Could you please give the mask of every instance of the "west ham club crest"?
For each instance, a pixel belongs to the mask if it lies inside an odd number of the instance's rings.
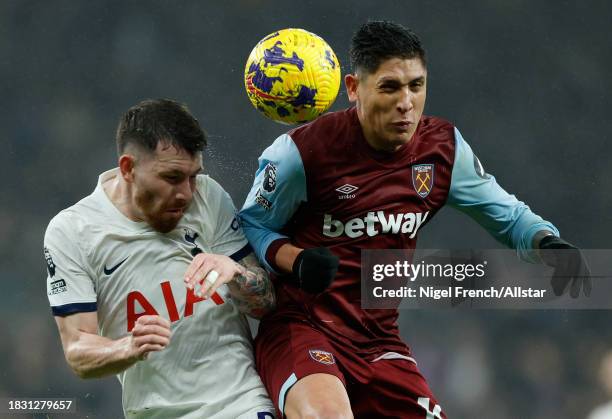
[[[431,191],[433,187],[434,171],[434,164],[421,164],[419,165],[412,165],[412,178],[413,186],[418,195],[422,198],[427,197]]]
[[[329,352],[321,350],[315,349],[311,349],[310,348],[309,353],[312,359],[322,364],[331,365],[335,363],[334,355]]]

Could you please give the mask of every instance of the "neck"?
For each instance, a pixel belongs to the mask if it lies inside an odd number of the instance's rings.
[[[132,201],[132,188],[130,184],[124,180],[119,171],[116,176],[106,181],[102,186],[106,194],[115,207],[124,215],[129,219],[133,221],[142,221],[138,214]]]
[[[362,130],[367,143],[375,150],[381,152],[392,153],[396,151],[401,148],[403,144],[396,144],[386,143],[378,140],[376,136],[371,133],[368,133],[362,126]]]

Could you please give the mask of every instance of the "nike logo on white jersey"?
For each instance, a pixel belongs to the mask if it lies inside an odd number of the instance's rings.
[[[345,223],[339,220],[334,220],[330,214],[324,214],[323,235],[334,238],[344,234],[351,238],[356,238],[366,234],[369,236],[375,236],[379,234],[410,234],[410,239],[414,238],[418,230],[425,221],[429,212],[421,213],[407,213],[387,214],[383,211],[372,212],[361,218],[354,218],[349,220]]]
[[[126,261],[129,256],[117,264],[111,267],[112,268],[107,268],[105,264],[104,268],[104,274],[109,275],[110,275],[116,270]]]

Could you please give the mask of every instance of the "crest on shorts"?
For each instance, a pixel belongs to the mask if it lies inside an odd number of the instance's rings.
[[[333,354],[329,352],[321,350],[315,349],[310,349],[309,353],[312,359],[323,364],[330,365],[335,364],[335,360]]]
[[[418,195],[422,198],[427,197],[431,191],[433,187],[434,171],[434,164],[421,164],[419,165],[412,165],[412,178],[413,186]]]

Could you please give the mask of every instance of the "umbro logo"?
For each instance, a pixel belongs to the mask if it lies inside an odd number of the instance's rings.
[[[350,199],[355,198],[355,196],[354,192],[358,190],[359,188],[353,185],[347,183],[335,189],[335,190],[341,194],[341,195],[338,196],[338,199]]]
[[[111,267],[112,268],[107,268],[105,264],[104,268],[104,274],[106,275],[110,275],[118,269],[129,257],[129,256],[117,264]]]

